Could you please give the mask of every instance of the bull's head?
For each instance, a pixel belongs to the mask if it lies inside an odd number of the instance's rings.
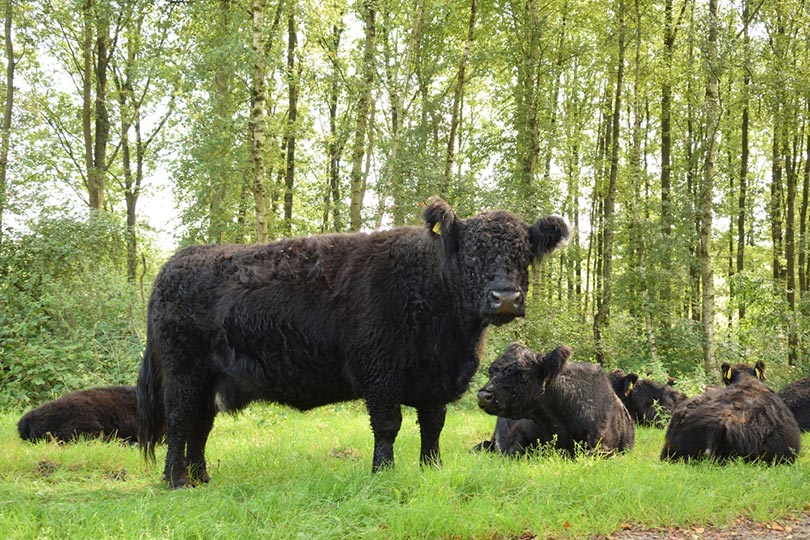
[[[446,256],[457,262],[457,270],[466,309],[476,310],[480,318],[488,324],[503,324],[525,315],[525,302],[528,286],[530,265],[539,261],[543,256],[569,240],[571,232],[565,220],[556,216],[543,217],[530,225],[511,213],[504,211],[487,212],[468,219],[460,219],[445,201],[437,199],[424,210],[424,219],[429,232],[442,246]]]
[[[536,410],[540,405],[547,383],[562,370],[571,354],[571,349],[566,346],[561,346],[544,355],[538,354],[518,343],[513,343],[492,364],[489,369],[489,380],[478,393],[478,405],[489,414],[517,419],[529,417],[532,411]]]

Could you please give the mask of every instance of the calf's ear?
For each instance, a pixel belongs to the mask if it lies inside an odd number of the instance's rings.
[[[542,364],[547,377],[553,377],[561,371],[565,365],[572,352],[571,348],[563,345],[546,354],[542,359]]]
[[[635,386],[638,381],[638,375],[634,373],[630,373],[624,378],[623,385],[623,393],[625,397],[628,397],[632,392]]]
[[[762,361],[758,361],[755,365],[754,370],[755,368],[755,373],[758,379],[765,381],[766,379],[764,372],[765,370],[765,363]]]
[[[458,237],[459,219],[453,209],[447,202],[442,199],[437,197],[433,202],[426,207],[423,213],[423,217],[426,227],[432,236],[440,238],[446,251],[451,253],[457,249],[458,241]]]
[[[557,247],[566,243],[570,240],[572,232],[567,223],[562,217],[556,216],[547,216],[540,219],[529,227],[529,238],[532,251],[535,257],[539,259],[544,254],[552,251]]]

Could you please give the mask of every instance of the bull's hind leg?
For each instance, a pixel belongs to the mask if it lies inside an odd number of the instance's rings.
[[[204,454],[208,436],[213,426],[215,414],[214,406],[210,406],[206,409],[202,409],[198,412],[187,440],[186,466],[189,477],[193,484],[202,483],[208,483],[210,478],[207,472],[206,462]]]
[[[441,466],[441,461],[439,443],[440,434],[444,426],[446,414],[446,407],[442,405],[441,407],[434,409],[427,409],[417,408],[417,418],[420,428],[421,441],[420,462],[423,466],[428,465],[432,465]]]
[[[212,403],[207,391],[210,385],[197,378],[177,378],[167,381],[165,399],[167,415],[167,451],[164,476],[169,488],[193,487],[199,481],[208,481],[204,457],[204,447],[213,422]]]

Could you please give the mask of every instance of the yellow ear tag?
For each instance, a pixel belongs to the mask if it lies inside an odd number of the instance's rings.
[[[730,368],[726,371],[725,376],[725,378],[730,381],[732,376],[732,371]]]
[[[755,373],[757,378],[761,380],[764,380],[763,374],[761,370],[759,368],[755,368]]]
[[[433,227],[432,230],[433,233],[440,236],[441,234],[441,222],[436,222]]]
[[[634,383],[633,382],[629,382],[625,392],[625,396],[627,397],[632,391],[634,387]]]

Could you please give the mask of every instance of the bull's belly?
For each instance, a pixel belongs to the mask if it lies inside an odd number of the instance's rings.
[[[224,364],[215,389],[217,405],[221,410],[236,410],[253,401],[269,401],[305,410],[328,404],[351,400],[360,397],[343,368],[343,362],[338,358],[308,353],[304,355],[292,355],[288,353],[266,353],[259,356],[235,353]]]

